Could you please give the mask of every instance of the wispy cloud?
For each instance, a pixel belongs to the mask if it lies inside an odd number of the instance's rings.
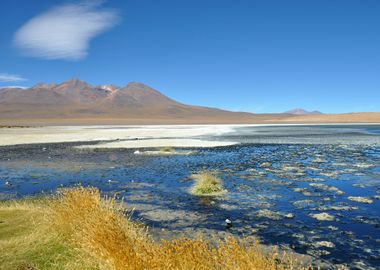
[[[106,9],[101,7],[102,1],[87,1],[77,4],[66,4],[58,6],[31,19],[16,32],[14,39],[15,44],[25,55],[47,59],[57,59],[78,60],[86,57],[89,46],[90,40],[101,33],[109,29],[118,23],[119,19],[118,13],[112,9]]]
[[[10,86],[6,85],[8,86],[0,86],[0,89],[4,89],[5,88],[10,89],[8,88],[21,89],[28,89],[28,87],[26,86],[12,86],[14,85]]]
[[[0,82],[17,82],[27,80],[19,75],[4,73],[0,73]]]

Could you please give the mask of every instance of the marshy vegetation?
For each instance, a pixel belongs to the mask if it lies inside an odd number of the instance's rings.
[[[195,181],[194,185],[191,187],[190,192],[195,195],[204,196],[208,195],[209,196],[224,194],[225,190],[223,187],[222,180],[218,177],[216,172],[207,171],[203,171],[192,175],[192,177]]]
[[[160,152],[171,153],[175,151],[176,150],[172,147],[168,146],[164,147],[161,147],[159,150]]]
[[[215,244],[211,244],[200,238],[194,239],[182,238],[170,241],[155,242],[150,238],[145,227],[139,225],[126,217],[124,205],[111,198],[101,198],[99,190],[92,188],[76,188],[59,190],[56,196],[51,198],[4,202],[0,204],[1,233],[0,238],[0,264],[2,269],[270,269],[311,269],[303,266],[289,254],[279,252],[275,250],[266,254],[254,239],[244,239],[228,238]]]
[[[25,126],[19,125],[21,126],[15,125],[0,125],[0,129],[4,128],[3,129],[19,128],[30,128],[33,126]]]

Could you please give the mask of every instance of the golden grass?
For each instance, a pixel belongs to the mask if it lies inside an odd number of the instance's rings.
[[[176,150],[172,147],[169,146],[165,147],[161,147],[159,151],[161,152],[170,153],[174,152]]]
[[[286,253],[281,253],[276,250],[268,254],[263,252],[256,241],[248,238],[240,240],[232,237],[213,245],[200,238],[196,239],[181,238],[171,241],[154,242],[147,233],[146,229],[126,218],[124,208],[112,198],[102,199],[98,190],[79,187],[77,188],[60,190],[57,196],[39,208],[34,206],[25,210],[30,212],[25,216],[29,223],[29,217],[37,217],[33,226],[27,229],[27,237],[28,241],[24,243],[19,236],[11,237],[19,240],[13,242],[13,248],[6,257],[0,253],[0,262],[8,266],[2,269],[17,269],[9,266],[14,266],[22,262],[35,267],[30,269],[134,269],[216,269],[225,270],[234,269],[271,270],[310,269],[299,265],[299,262]],[[59,247],[41,249],[38,254],[42,261],[49,261],[48,266],[57,266],[49,268],[28,256],[23,255],[28,249],[37,250],[34,246],[43,247],[47,243],[56,243]],[[22,255],[15,265],[5,260],[15,260],[10,255],[12,251]],[[2,242],[0,248],[9,247]],[[6,208],[0,207],[0,214]],[[44,211],[44,216],[38,211]]]
[[[222,180],[217,176],[215,172],[205,171],[203,171],[196,174],[193,174],[192,177],[195,181],[194,185],[191,187],[190,192],[195,195],[209,195],[207,196],[214,195],[219,195],[225,192],[223,188]]]
[[[4,202],[0,202],[0,269],[4,270],[25,269],[96,269],[91,262],[83,258],[84,253],[75,249],[75,247],[59,238],[57,234],[49,229],[49,225],[45,219],[45,215],[49,209],[46,205],[46,199],[25,199],[27,200]]]

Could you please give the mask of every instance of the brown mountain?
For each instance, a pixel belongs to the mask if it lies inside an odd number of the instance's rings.
[[[124,87],[120,87],[112,85],[93,86],[81,80],[73,79],[59,84],[48,84],[40,83],[29,89],[13,88],[4,88],[0,89],[0,118],[20,119],[90,119],[94,118],[111,119],[128,119],[132,120],[142,119],[153,122],[162,119],[179,119],[210,122],[220,119],[224,119],[228,122],[248,122],[253,116],[253,114],[240,112],[231,112],[212,108],[186,105],[175,101],[169,98],[157,91],[141,83],[133,82]]]
[[[284,123],[365,122],[380,122],[380,113],[332,114],[302,113],[296,111],[279,114],[256,114],[241,112],[234,112],[212,108],[182,104],[141,83],[133,82],[124,87],[108,85],[93,86],[81,80],[74,79],[58,84],[53,83],[49,84],[41,83],[27,89],[10,87],[6,88],[0,88],[0,125],[88,124],[201,124]]]

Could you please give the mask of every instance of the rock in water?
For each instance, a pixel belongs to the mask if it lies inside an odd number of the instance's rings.
[[[225,221],[226,225],[227,228],[231,228],[232,226],[232,222],[228,217]]]

